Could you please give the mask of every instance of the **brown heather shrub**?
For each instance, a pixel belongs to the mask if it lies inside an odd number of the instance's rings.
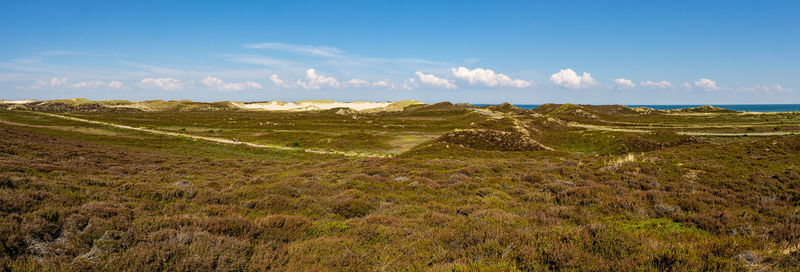
[[[309,220],[303,217],[287,215],[271,215],[256,221],[259,231],[258,237],[262,240],[268,241],[289,242],[307,237],[311,224]]]
[[[273,183],[268,187],[268,191],[273,194],[279,195],[285,197],[290,197],[295,198],[301,195],[300,191],[288,181]]]
[[[251,221],[242,217],[234,216],[236,217],[208,217],[196,219],[195,222],[201,229],[213,234],[230,236],[245,239],[252,238],[258,234],[258,227]]]
[[[358,251],[356,243],[347,239],[331,237],[321,237],[316,239],[294,242],[289,244],[287,250],[287,261],[282,268],[291,271],[319,271],[323,270],[344,271],[348,270],[357,271],[365,271],[369,270],[367,261],[368,257],[365,253]]]
[[[240,271],[245,268],[248,256],[252,254],[249,244],[243,240],[230,237],[213,235],[206,232],[179,232],[170,228],[150,234],[148,239],[127,250],[125,254],[115,255],[105,264],[97,265],[102,270],[143,270],[155,271],[172,270],[189,271],[208,270]]]
[[[280,195],[274,194],[268,194],[259,199],[254,199],[248,200],[242,203],[242,206],[246,208],[251,209],[262,211],[271,214],[283,212],[288,211],[295,209],[295,202],[288,197]]]
[[[331,204],[333,212],[346,218],[359,217],[366,215],[375,209],[375,205],[362,193],[356,190],[348,190],[333,198],[333,204]]]
[[[252,256],[246,270],[253,271],[279,271],[284,270],[289,257],[286,244],[278,242],[270,241],[265,243],[260,243],[254,247]]]

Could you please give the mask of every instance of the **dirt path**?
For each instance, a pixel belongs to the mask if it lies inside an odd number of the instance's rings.
[[[763,132],[741,133],[726,133],[704,132],[686,132],[680,131],[675,133],[681,135],[704,136],[782,136],[800,134],[799,132]],[[620,132],[643,133],[648,133],[653,132],[648,130],[632,129],[618,128],[603,126],[591,125],[576,123],[568,123],[568,126],[584,128],[594,130],[615,131]]]
[[[489,116],[493,118],[502,118],[503,116],[498,114],[489,112],[490,111],[479,109],[473,108],[472,110],[481,114],[483,114]]]
[[[177,137],[183,137],[220,143],[242,145],[259,148],[263,148],[293,151],[298,151],[319,154],[326,154],[359,157],[393,157],[389,154],[367,153],[360,153],[337,151],[329,151],[306,149],[276,145],[260,144],[252,143],[213,137],[199,136],[188,134],[164,131],[152,129],[136,127],[86,119],[50,113],[40,112],[32,112],[34,113],[52,117],[81,122],[108,126],[123,129],[140,131],[155,134],[165,135]]]
[[[472,108],[472,110],[481,114],[486,115],[492,118],[499,119],[505,117],[511,118],[514,124],[514,129],[523,134],[527,141],[533,142],[541,147],[546,150],[553,151],[554,149],[550,147],[545,145],[534,139],[530,132],[526,129],[524,127],[521,121],[512,115],[507,115],[494,113],[487,110],[482,109]]]

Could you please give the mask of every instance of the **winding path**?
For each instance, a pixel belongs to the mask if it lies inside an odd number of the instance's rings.
[[[108,126],[123,129],[140,131],[155,134],[165,135],[177,137],[183,137],[220,143],[229,144],[243,145],[252,147],[305,152],[309,153],[322,154],[339,155],[357,157],[367,157],[374,158],[393,157],[389,154],[369,153],[361,153],[337,151],[328,151],[308,149],[265,144],[259,144],[221,138],[201,136],[152,129],[136,127],[106,122],[91,120],[69,116],[42,112],[32,112],[34,113],[57,118],[81,122]]]

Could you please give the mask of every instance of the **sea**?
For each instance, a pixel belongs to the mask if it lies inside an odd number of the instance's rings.
[[[761,112],[787,112],[800,111],[800,104],[711,104],[711,106],[728,109],[736,111]],[[671,109],[690,108],[699,107],[705,105],[690,105],[624,105],[630,107],[645,107],[662,110]],[[515,104],[515,106],[525,109],[532,109],[541,106],[538,104],[521,104],[519,105]],[[473,104],[476,106],[488,106],[494,104]]]

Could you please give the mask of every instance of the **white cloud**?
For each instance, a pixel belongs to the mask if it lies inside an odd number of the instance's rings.
[[[773,90],[781,92],[790,92],[794,91],[790,88],[786,88],[781,85],[776,85],[772,87],[772,91]]]
[[[716,82],[710,79],[706,78],[701,78],[694,82],[694,85],[697,87],[708,90],[717,90],[721,89],[717,84]]]
[[[280,78],[277,74],[274,74],[270,76],[270,79],[275,85],[283,87],[288,87],[285,81]]]
[[[306,75],[305,80],[299,79],[293,82],[288,82],[282,79],[276,74],[270,75],[270,80],[276,85],[282,87],[296,87],[306,89],[335,88],[359,88],[372,85],[377,86],[383,86],[384,83],[390,85],[384,81],[380,81],[372,84],[368,81],[362,79],[354,78],[340,83],[336,78],[317,74],[316,69],[306,69]]]
[[[343,86],[350,87],[356,87],[356,88],[360,87],[369,86],[370,84],[368,81],[360,79],[355,79],[355,78],[344,82],[343,85]]]
[[[118,88],[116,89],[122,88],[124,84],[122,82],[118,81],[112,81],[108,83],[107,86],[113,88]]]
[[[123,88],[124,83],[117,81],[112,81],[108,82],[100,81],[88,81],[86,82],[78,82],[70,85],[70,87],[77,88],[103,88],[101,87],[113,88],[118,89]]]
[[[764,92],[768,93],[775,92],[792,92],[792,89],[783,87],[782,85],[766,86],[768,85],[755,85],[753,86],[747,87],[743,87],[738,89],[739,91],[750,92]]]
[[[70,85],[71,87],[80,88],[96,88],[105,85],[105,83],[101,81],[88,81],[86,82],[80,82]]]
[[[550,76],[550,81],[557,85],[572,89],[579,89],[591,87],[597,85],[597,81],[592,78],[590,73],[583,72],[582,76],[578,76],[576,72],[571,69],[564,69],[559,72],[554,74]]]
[[[285,43],[277,42],[266,42],[264,43],[252,44],[248,44],[244,45],[245,48],[260,49],[269,49],[278,50],[297,53],[325,57],[336,57],[341,56],[344,52],[337,48],[324,46],[294,45]]]
[[[113,88],[118,89],[123,88],[124,83],[117,81],[113,81],[108,82],[102,81],[85,81],[73,83],[69,83],[69,78],[67,77],[58,78],[54,77],[49,80],[40,80],[36,82],[36,83],[26,88],[31,89],[60,88],[68,87],[69,88]]]
[[[38,89],[51,88],[62,87],[68,84],[68,80],[69,80],[67,77],[59,78],[54,77],[49,80],[46,80],[42,79],[38,81],[34,84],[28,87],[28,88],[33,89]]]
[[[623,78],[617,78],[619,79],[614,79],[614,83],[615,83],[617,88],[620,89],[627,89],[635,87],[635,85],[631,80]]]
[[[474,85],[479,83],[483,85],[492,87],[497,86],[504,86],[522,88],[531,86],[533,82],[522,80],[513,80],[505,74],[496,73],[490,69],[477,68],[472,70],[464,67],[459,67],[457,68],[452,68],[451,70],[454,76],[460,79],[465,80]]]
[[[145,78],[140,81],[139,85],[146,88],[159,88],[165,90],[176,90],[183,89],[184,85],[181,80],[173,78]]]
[[[648,88],[652,88],[665,89],[673,87],[673,86],[670,82],[666,81],[652,82],[654,81],[643,81],[639,83],[644,87]]]
[[[415,74],[418,78],[420,82],[436,87],[440,88],[449,89],[454,89],[458,87],[447,79],[439,78],[432,74],[425,74],[421,72],[417,71]],[[413,82],[413,77],[411,81]]]
[[[382,87],[387,88],[394,87],[394,84],[390,84],[390,83],[384,80],[380,80],[380,81],[373,82],[372,85],[378,87]]]
[[[331,77],[322,75],[318,75],[314,68],[306,70],[306,81],[301,81],[303,80],[298,79],[295,84],[300,87],[307,89],[318,89],[321,87],[325,87],[338,88],[341,84],[333,77]]]
[[[686,88],[684,89],[690,90],[692,89],[692,85],[691,84],[687,82],[683,82],[681,85],[681,87]]]
[[[240,91],[246,89],[260,89],[263,87],[258,83],[249,81],[238,83],[227,83],[222,80],[218,78],[211,77],[207,77],[200,82],[205,86],[219,90],[230,91]]]

